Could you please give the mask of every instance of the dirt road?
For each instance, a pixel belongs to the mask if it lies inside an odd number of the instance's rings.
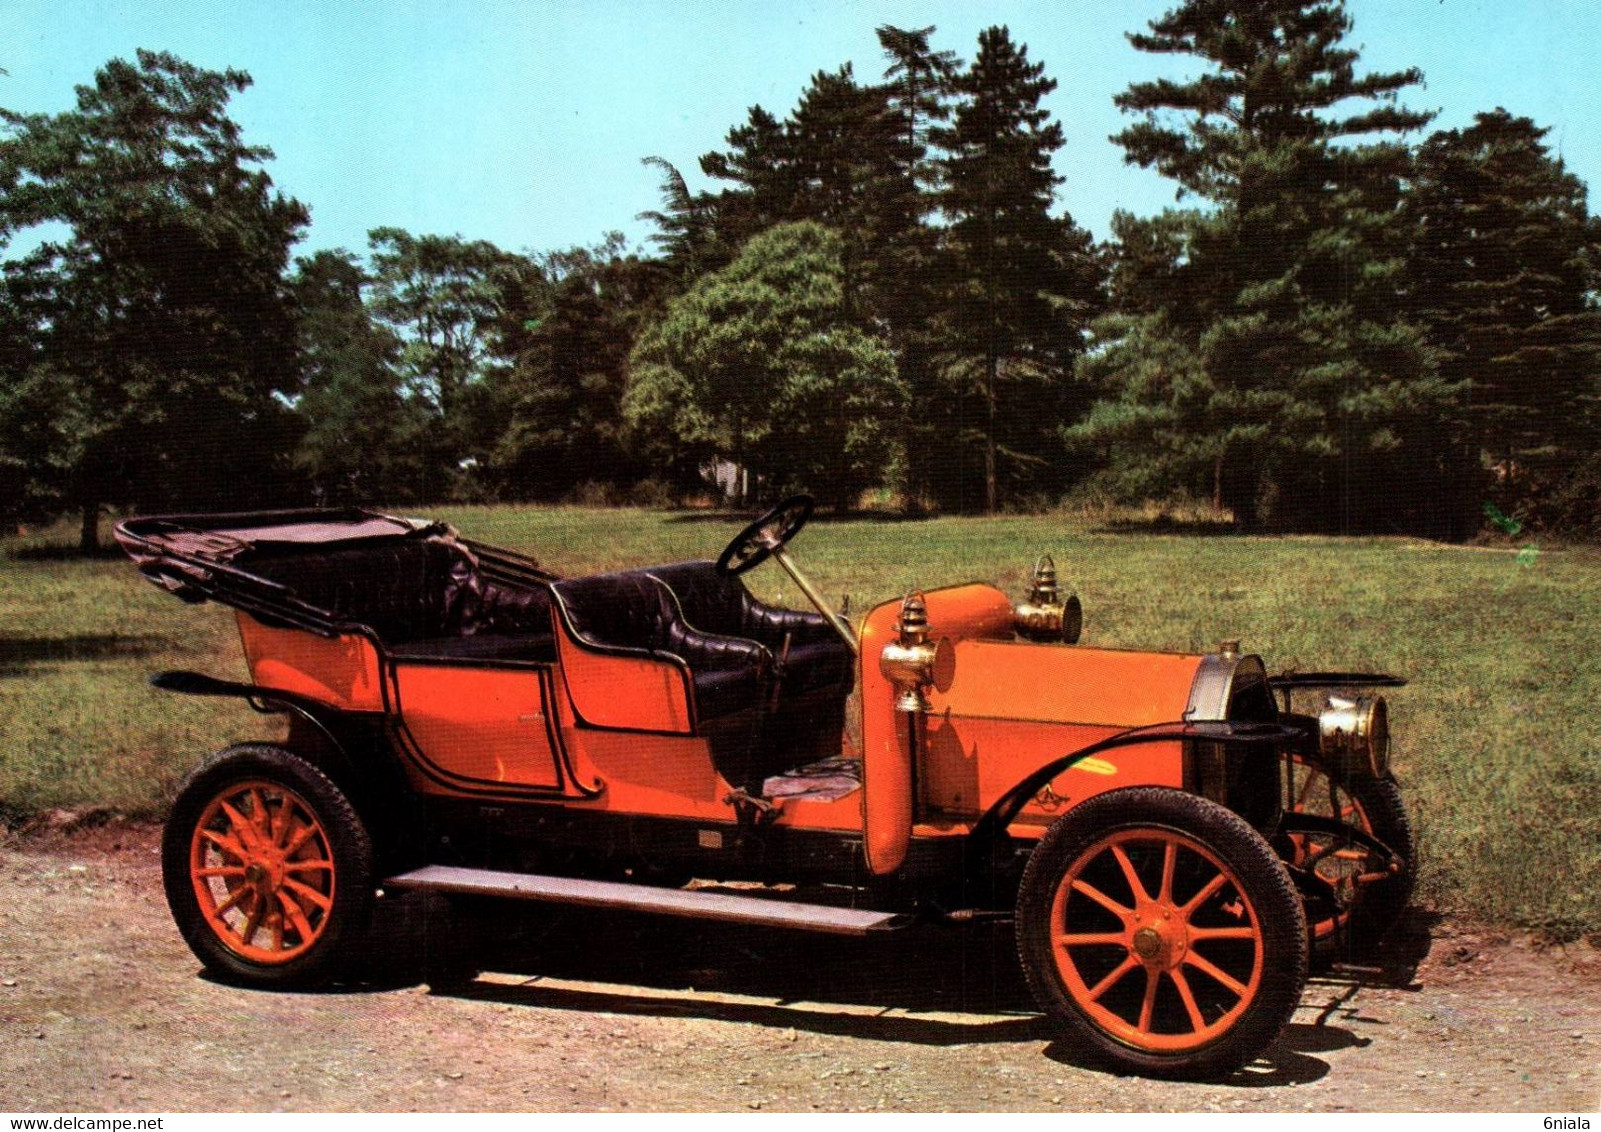
[[[1178,1084],[1119,1077],[1084,1065],[1030,1010],[1005,929],[922,929],[867,944],[642,918],[559,911],[474,944],[496,972],[444,994],[417,984],[416,954],[431,907],[395,901],[384,912],[368,984],[322,994],[252,993],[206,980],[173,929],[161,895],[154,829],[109,827],[68,838],[12,844],[0,852],[0,1110],[41,1112],[243,1110],[1218,1110],[1229,1111],[1430,1110],[1595,1111],[1601,1104],[1601,954],[1589,946],[1543,950],[1445,920],[1420,921],[1390,960],[1401,976],[1361,983],[1328,975],[1310,983],[1294,1022],[1264,1060],[1223,1084]]]

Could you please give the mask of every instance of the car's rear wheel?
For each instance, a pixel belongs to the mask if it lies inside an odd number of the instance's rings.
[[[1227,1074],[1254,1059],[1278,1035],[1298,1003],[1307,971],[1307,938],[1302,906],[1285,869],[1266,842],[1237,815],[1203,798],[1166,788],[1131,788],[1098,796],[1080,805],[1050,828],[1029,860],[1020,889],[1017,914],[1018,945],[1024,969],[1037,1001],[1068,1036],[1120,1070],[1158,1076],[1205,1077]]]
[[[285,749],[260,743],[232,747],[211,758],[190,776],[175,801],[163,838],[163,883],[171,911],[186,942],[209,971],[234,981],[261,986],[305,986],[339,975],[368,922],[372,903],[372,845],[365,827],[342,791],[312,764]]]

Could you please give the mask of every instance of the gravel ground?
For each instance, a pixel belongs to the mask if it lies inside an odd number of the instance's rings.
[[[249,992],[207,980],[175,932],[161,894],[155,828],[114,825],[82,833],[12,841],[0,854],[0,1110],[26,1112],[344,1110],[1177,1110],[1266,1111],[1473,1110],[1563,1113],[1601,1108],[1601,954],[1587,944],[1553,949],[1439,916],[1416,914],[1378,976],[1320,975],[1309,984],[1293,1023],[1260,1062],[1220,1084],[1167,1083],[1117,1076],[1091,1066],[1033,1014],[1004,928],[926,928],[866,942],[569,910],[507,919],[484,938],[459,940],[493,972],[447,992],[429,991],[417,975],[419,950],[438,945],[436,906],[411,899],[383,908],[368,982],[319,994]]]

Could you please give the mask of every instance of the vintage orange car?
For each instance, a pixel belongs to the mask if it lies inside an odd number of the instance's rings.
[[[181,787],[165,831],[165,893],[183,936],[208,969],[252,986],[298,986],[334,978],[363,955],[362,935],[378,890],[431,890],[455,899],[548,901],[861,935],[926,921],[1013,918],[1021,963],[1041,1009],[1090,1054],[1125,1072],[1206,1077],[1239,1069],[1271,1044],[1299,1002],[1311,955],[1381,933],[1405,906],[1412,885],[1412,836],[1388,762],[1387,676],[1335,673],[1273,675],[1233,641],[1201,656],[1079,646],[1081,608],[1043,556],[1023,602],[981,582],[915,592],[849,621],[822,599],[784,549],[810,517],[812,500],[795,496],[749,524],[717,558],[582,577],[559,578],[530,557],[463,538],[446,525],[354,510],[138,518],[116,532],[147,578],[187,600],[215,600],[236,609],[250,683],[171,671],[153,682],[176,692],[240,697],[289,721],[284,742],[235,745],[205,760]],[[817,610],[789,611],[757,601],[739,575],[770,558],[789,573]],[[732,880],[804,885],[809,899],[705,884]],[[1315,697],[1311,714],[1294,712],[1293,696]]]

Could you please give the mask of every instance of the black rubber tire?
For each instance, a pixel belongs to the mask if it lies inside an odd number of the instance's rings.
[[[1408,907],[1416,882],[1416,846],[1411,824],[1397,783],[1391,778],[1361,777],[1343,784],[1366,817],[1369,832],[1405,860],[1406,866],[1402,872],[1367,886],[1352,909],[1351,922],[1344,932],[1338,932],[1318,950],[1319,958],[1332,958],[1342,953],[1362,954],[1371,949],[1397,924]]]
[[[184,940],[209,972],[230,982],[261,988],[296,988],[320,985],[346,972],[359,954],[371,916],[374,895],[372,842],[366,828],[345,794],[313,764],[283,748],[266,744],[244,744],[225,749],[203,762],[183,783],[165,826],[162,847],[163,881],[170,910]],[[289,790],[310,810],[324,834],[332,868],[333,896],[316,939],[301,953],[283,962],[263,962],[241,953],[221,937],[202,910],[191,870],[191,854],[196,828],[213,802],[241,784],[259,781]]]
[[[1308,936],[1301,901],[1284,866],[1267,842],[1239,816],[1204,798],[1170,788],[1138,787],[1110,792],[1087,800],[1059,819],[1046,833],[1028,861],[1019,891],[1016,920],[1017,943],[1022,966],[1037,1003],[1073,1043],[1117,1071],[1156,1077],[1206,1079],[1228,1075],[1252,1061],[1277,1038],[1299,1003],[1308,968]],[[1143,1048],[1116,1034],[1088,1013],[1065,983],[1054,954],[1052,911],[1058,890],[1080,858],[1093,859],[1109,836],[1150,832],[1154,840],[1173,834],[1203,846],[1237,878],[1238,895],[1255,913],[1260,944],[1258,984],[1253,996],[1229,1027],[1193,1048],[1175,1051]],[[1223,1010],[1213,1026],[1227,1017]]]
[[[1354,776],[1335,783],[1344,800],[1354,803],[1360,809],[1360,820],[1349,823],[1383,842],[1407,862],[1402,872],[1363,887],[1341,924],[1342,910],[1314,891],[1308,893],[1306,911],[1312,938],[1313,960],[1321,965],[1342,958],[1355,958],[1368,954],[1399,921],[1408,906],[1416,884],[1416,848],[1412,827],[1397,784],[1393,779]],[[1293,867],[1301,852],[1294,839],[1283,831],[1272,840],[1282,859]],[[1320,813],[1327,814],[1326,779],[1315,792]]]

